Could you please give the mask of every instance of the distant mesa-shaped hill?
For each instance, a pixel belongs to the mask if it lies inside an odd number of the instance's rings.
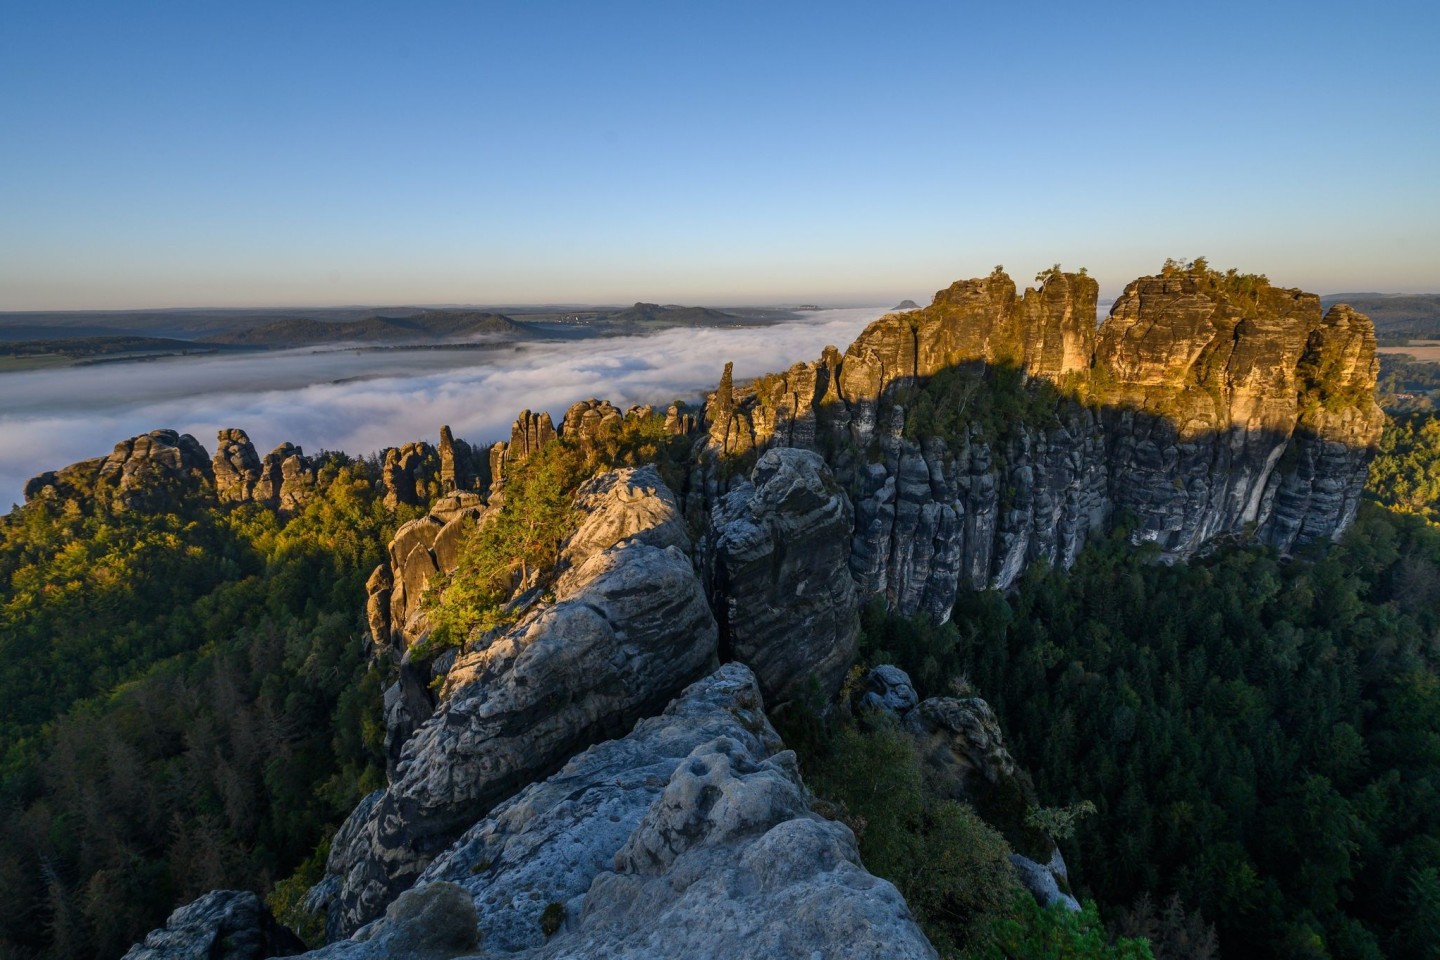
[[[1322,298],[1322,304],[1325,309],[1339,303],[1346,304],[1370,317],[1374,323],[1377,337],[1381,342],[1415,339],[1440,339],[1440,293],[1428,294],[1389,294],[1366,292],[1333,294]]]
[[[750,323],[745,317],[709,308],[638,302],[626,309],[603,315],[603,320],[608,324],[651,326],[714,327]]]
[[[904,311],[920,309],[919,304],[909,298],[901,301],[898,305],[893,308],[894,311]]]
[[[251,329],[227,332],[204,338],[207,343],[263,347],[353,342],[396,342],[469,337],[479,335],[520,335],[528,330],[525,326],[503,315],[488,312],[435,310],[408,317],[375,316],[355,321],[329,322],[306,318],[278,320]]]

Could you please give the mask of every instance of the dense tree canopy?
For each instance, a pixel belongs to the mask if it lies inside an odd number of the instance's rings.
[[[1116,918],[1142,898],[1174,895],[1215,922],[1232,956],[1430,957],[1440,898],[1435,866],[1440,859],[1440,532],[1419,520],[1368,507],[1339,546],[1285,563],[1269,550],[1230,548],[1188,564],[1158,565],[1117,538],[1086,551],[1068,575],[1034,566],[1014,594],[966,594],[944,628],[871,616],[880,659],[893,659],[912,672],[923,692],[944,693],[936,684],[971,683],[999,712],[1013,753],[1031,772],[1046,803],[1094,802],[1098,811],[1065,846],[1076,888]]]
[[[202,497],[176,499],[170,512],[111,511],[103,502],[33,503],[4,518],[0,531],[0,568],[9,584],[0,613],[0,713],[5,743],[0,822],[0,956],[116,957],[177,905],[215,887],[266,888],[292,871],[381,777],[379,675],[368,667],[359,610],[364,581],[397,523],[410,515],[385,509],[364,466],[333,457],[320,475],[323,492],[292,517],[253,504],[221,509]]]

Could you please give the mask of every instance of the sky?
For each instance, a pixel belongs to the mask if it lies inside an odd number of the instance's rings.
[[[261,455],[289,440],[312,454],[326,448],[362,455],[417,439],[437,443],[440,424],[450,424],[456,437],[483,446],[506,438],[521,407],[550,413],[557,426],[570,404],[591,397],[607,399],[623,409],[645,402],[661,409],[677,399],[697,402],[702,392],[715,387],[728,360],[740,381],[785,367],[777,358],[816,359],[827,344],[843,347],[890,305],[819,311],[797,321],[767,327],[674,329],[646,336],[536,342],[501,351],[303,350],[38,370],[0,375],[0,514],[21,501],[25,481],[45,470],[109,453],[117,440],[164,427],[193,435],[213,455],[217,430],[236,427],[246,430]]]
[[[7,0],[0,18],[0,310],[255,305],[598,302],[869,303],[916,298],[1002,263],[1022,281],[1056,262],[1097,275],[1107,296],[1168,258],[1201,256],[1313,291],[1440,291],[1440,6],[1432,2],[1062,3],[631,2],[301,3],[91,2]]]

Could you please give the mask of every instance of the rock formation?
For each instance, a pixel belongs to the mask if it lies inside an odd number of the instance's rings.
[[[506,474],[558,436],[593,454],[631,417],[652,413],[588,399],[569,408],[557,433],[548,413],[524,411],[486,460],[442,428],[439,449],[418,443],[386,451],[382,480],[391,505],[439,498],[426,516],[401,526],[367,585],[366,613],[376,652],[399,668],[385,696],[389,785],[364,799],[333,838],[325,878],[306,898],[333,942],[315,957],[624,957],[719,956],[934,957],[894,887],[865,873],[849,830],[812,812],[797,770],[763,713],[813,678],[833,693],[856,653],[859,603],[878,595],[901,613],[946,619],[960,589],[1009,586],[1034,561],[1070,565],[1089,537],[1125,515],[1133,539],[1184,558],[1222,537],[1253,535],[1282,549],[1335,535],[1351,521],[1378,430],[1374,330],[1364,316],[1252,277],[1168,265],[1165,274],[1134,281],[1097,328],[1095,281],[1055,269],[1022,294],[1002,271],[940,290],[931,306],[878,319],[846,349],[739,386],[729,365],[702,412],[671,405],[665,431],[695,439],[682,497],[651,467],[610,471],[582,486],[574,504],[581,515],[544,587],[518,587],[507,608],[514,619],[438,656],[427,652],[421,599],[436,576],[456,570],[461,542],[503,502]],[[973,696],[920,699],[902,670],[876,667],[855,694],[862,709],[891,712],[916,743],[931,795],[967,801],[1011,843],[1017,874],[1040,901],[1075,908],[1058,848],[1032,817],[1034,789],[1008,753],[989,705]],[[87,485],[135,499],[166,483],[211,490],[221,502],[256,500],[293,510],[316,481],[315,465],[289,444],[260,460],[243,431],[223,431],[213,464],[194,440],[165,430],[121,444],[112,455],[33,480],[34,496],[54,497]],[[225,893],[180,910],[137,951],[198,942],[229,949],[263,921],[230,921]]]
[[[1026,813],[1038,805],[1033,783],[1007,751],[999,723],[988,703],[979,697],[933,697],[919,702],[909,676],[893,665],[879,665],[867,673],[860,701],[862,709],[882,711],[897,718],[916,743],[930,794],[971,804],[979,815],[1002,834],[1013,849],[1011,860],[1018,878],[1043,906],[1059,903],[1075,911],[1080,906],[1069,890],[1066,863],[1052,837],[1028,821]]]
[[[558,437],[553,422],[548,412],[533,413],[527,409],[521,412],[514,424],[509,442],[499,441],[491,447],[489,457],[492,491],[497,491],[502,487],[506,468],[523,462],[547,443]]]
[[[27,502],[40,498],[78,499],[104,498],[120,509],[153,510],[164,509],[176,498],[208,491],[213,488],[214,476],[209,456],[192,435],[161,429],[117,443],[109,456],[80,462],[33,478],[25,484],[24,495]]]
[[[440,462],[440,481],[443,494],[470,491],[484,491],[490,485],[488,452],[483,454],[464,441],[455,439],[448,425],[441,425],[440,440],[437,450]]]
[[[628,735],[586,749],[545,781],[532,784],[473,825],[433,862],[376,922],[308,957],[365,959],[395,956],[566,958],[610,957],[643,960],[677,957],[765,958],[783,956],[934,958],[934,954],[895,888],[863,870],[850,829],[812,813],[794,761],[768,722],[754,675],[733,663],[692,684],[659,715],[643,720]]]
[[[255,499],[255,490],[262,476],[262,464],[253,445],[245,431],[237,428],[221,429],[218,434],[216,451],[212,462],[217,498],[221,503],[232,502],[249,502]]]
[[[392,508],[400,504],[414,505],[427,502],[442,492],[442,463],[440,454],[428,442],[418,441],[382,451],[381,483],[385,491],[385,503]]]
[[[813,677],[827,694],[837,689],[855,655],[860,637],[856,587],[847,569],[852,519],[849,501],[817,453],[774,447],[759,458],[749,480],[734,487],[715,508],[712,519],[714,541],[708,552],[711,589],[721,627],[721,647],[727,656],[747,664],[757,673],[767,701],[778,703],[789,699]]]
[[[867,328],[842,355],[835,351],[737,390],[727,377],[707,401],[707,456],[693,487],[713,502],[735,481],[734,463],[775,446],[821,451],[856,509],[851,568],[864,596],[882,595],[901,612],[945,619],[959,588],[1008,587],[1032,561],[1071,565],[1088,538],[1120,515],[1134,517],[1133,539],[1157,543],[1167,557],[1188,557],[1220,536],[1254,534],[1282,549],[1337,535],[1352,520],[1383,416],[1374,402],[1374,334],[1367,319],[1341,306],[1321,316],[1318,297],[1270,286],[1265,279],[1182,269],[1131,283],[1098,330],[1094,324],[1097,284],[1087,276],[1049,270],[1042,286],[1017,295],[1014,283],[999,269],[986,278],[954,283],[923,310],[885,316]]]
[[[285,442],[261,459],[245,431],[229,427],[218,432],[216,452],[212,462],[216,498],[221,503],[254,502],[287,511],[298,510],[316,491],[319,464],[304,455],[301,447]]]
[[[259,898],[252,892],[217,890],[173,911],[163,927],[152,932],[125,954],[123,960],[261,960],[265,958],[293,956],[304,952],[304,944],[285,927],[277,923]]]
[[[403,745],[391,785],[359,807],[335,838],[327,868],[334,890],[326,927],[330,937],[347,935],[373,918],[466,826],[499,802],[587,745],[624,732],[636,719],[659,710],[677,691],[715,664],[716,627],[686,551],[675,543],[684,533],[673,498],[651,471],[622,471],[593,485],[584,495],[611,500],[614,513],[597,505],[593,513],[611,518],[582,528],[585,546],[564,552],[575,565],[557,579],[552,600],[537,602],[510,628],[463,649],[446,675],[438,709]]]

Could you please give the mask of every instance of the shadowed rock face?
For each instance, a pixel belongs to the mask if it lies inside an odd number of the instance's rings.
[[[513,627],[460,653],[446,675],[438,708],[402,746],[390,785],[353,813],[332,844],[327,932],[332,938],[346,935],[378,915],[458,833],[499,802],[589,744],[624,732],[636,719],[656,712],[689,682],[715,666],[716,632],[714,620],[687,553],[690,545],[673,498],[651,469],[620,471],[592,482],[580,493],[590,515],[562,554],[562,563],[573,564],[555,582],[553,599],[527,611]]]
[[[842,355],[829,347],[821,358],[738,389],[724,382],[708,401],[706,454],[691,486],[713,504],[735,483],[733,462],[777,446],[820,450],[855,507],[850,569],[865,596],[884,595],[900,612],[946,619],[959,588],[1009,587],[1030,562],[1071,565],[1088,538],[1121,513],[1134,518],[1133,539],[1157,543],[1168,557],[1187,557],[1218,537],[1253,535],[1282,549],[1338,535],[1352,520],[1384,416],[1372,400],[1376,373],[1374,329],[1366,317],[1340,305],[1322,316],[1318,297],[1253,278],[1197,272],[1142,278],[1129,285],[1101,326],[1093,324],[1097,287],[1088,276],[1050,272],[1042,287],[1018,295],[1011,279],[998,270],[987,278],[954,283],[924,309],[886,316],[868,327]],[[930,380],[959,372],[969,378],[941,398],[950,424],[943,432],[917,425],[915,410]],[[1025,400],[1001,423],[967,415],[988,390],[1007,390]]]
[[[773,448],[761,456],[748,482],[737,485],[715,508],[712,518],[714,543],[707,551],[713,599],[720,611],[723,651],[754,669],[768,702],[785,702],[813,677],[828,694],[838,687],[855,655],[860,637],[856,586],[847,569],[853,520],[849,500],[819,455],[805,450]]]
[[[214,891],[172,912],[164,927],[153,931],[124,955],[124,960],[261,960],[272,957],[292,956],[304,952],[304,944],[289,930],[276,922],[257,895],[250,892],[220,890]]]

